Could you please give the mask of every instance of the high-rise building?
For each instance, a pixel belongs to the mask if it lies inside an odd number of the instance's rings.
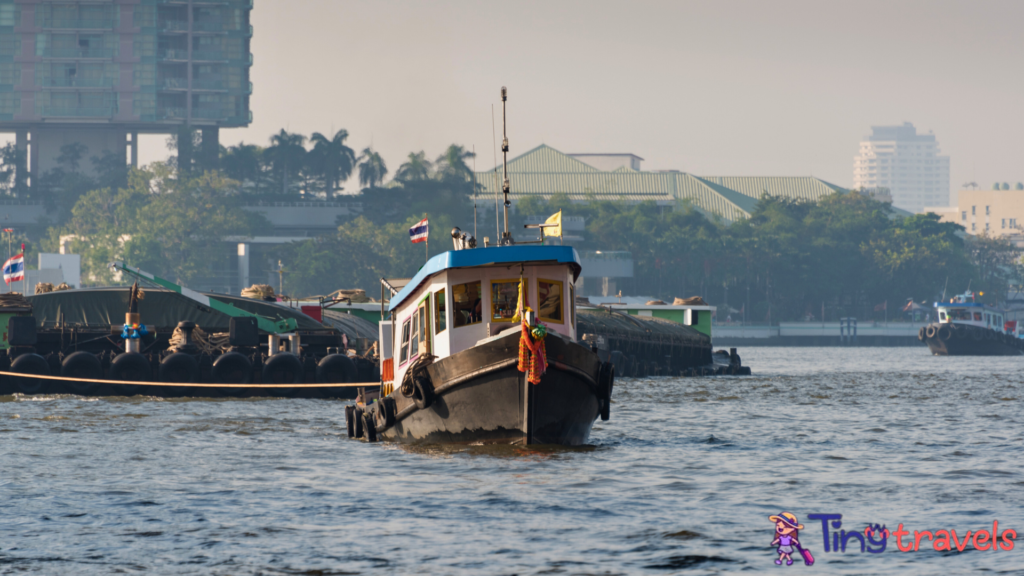
[[[937,140],[933,134],[918,134],[912,123],[905,123],[901,126],[873,126],[871,135],[861,142],[859,155],[854,159],[854,187],[876,191],[887,188],[892,198],[894,206],[916,213],[926,206],[948,205],[950,192],[949,177],[949,156],[940,156]]]
[[[83,171],[92,172],[91,158],[114,153],[137,165],[138,133],[178,133],[190,128],[201,132],[201,142],[193,157],[198,166],[214,166],[219,152],[219,128],[247,126],[251,122],[249,70],[252,64],[250,12],[253,0],[112,0],[100,1],[0,0],[0,132],[16,133],[16,146],[25,153],[30,175],[35,176],[57,167],[62,147],[76,143]],[[179,159],[192,154],[192,138],[179,138]]]

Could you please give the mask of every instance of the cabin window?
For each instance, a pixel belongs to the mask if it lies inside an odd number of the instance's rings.
[[[406,363],[408,359],[408,346],[410,338],[410,320],[406,320],[403,324],[402,331],[402,336],[399,362],[401,366]]]
[[[945,312],[944,311],[940,311],[939,314],[940,321],[945,321],[947,318],[947,316]]]
[[[560,324],[564,322],[564,301],[563,282],[559,281],[538,279],[538,315],[541,320]]]
[[[971,321],[971,312],[967,310],[963,309],[957,309],[955,308],[948,311],[948,315],[951,320]]]
[[[975,321],[982,321],[982,316],[981,312],[974,312],[973,316]]]
[[[445,289],[441,289],[434,295],[435,301],[435,334],[438,334],[446,330],[446,294]]]
[[[478,323],[482,321],[482,295],[481,282],[477,281],[453,286],[453,326],[458,327]]]
[[[992,321],[992,319],[991,314],[987,313],[985,315],[985,321],[987,325],[991,325]]]
[[[576,318],[575,313],[576,309],[575,288],[574,284],[570,284],[570,303],[569,303],[571,314],[571,321],[574,332],[576,328]]]
[[[409,348],[408,355],[410,360],[416,358],[418,355],[418,345],[420,328],[419,319],[419,313],[414,313],[411,319],[411,324]]]
[[[500,280],[491,282],[491,301],[492,309],[490,318],[492,322],[512,322],[514,318],[518,305],[519,291],[519,280]]]
[[[429,299],[424,299],[419,305],[417,314],[418,318],[418,322],[420,329],[418,333],[418,340],[414,345],[416,348],[414,356],[430,352],[429,343],[429,336],[428,332],[429,322],[428,316],[429,306]]]

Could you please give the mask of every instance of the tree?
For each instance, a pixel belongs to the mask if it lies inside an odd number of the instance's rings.
[[[86,193],[72,208],[72,217],[65,227],[51,229],[51,245],[61,236],[71,236],[72,250],[82,255],[84,276],[94,283],[112,283],[115,279],[106,266],[111,260],[124,260],[130,264],[184,284],[219,266],[225,266],[231,254],[223,240],[226,235],[250,235],[268,225],[261,216],[241,209],[236,183],[212,171],[196,177],[182,177],[168,165],[157,163],[144,170],[134,170],[130,173],[128,185],[120,189],[103,188]]]
[[[405,182],[420,180],[425,180],[429,178],[433,167],[431,162],[426,159],[425,152],[422,151],[418,152],[410,152],[407,161],[401,165],[396,172],[395,179]]]
[[[279,181],[281,186],[280,192],[283,196],[289,194],[289,189],[292,183],[299,175],[302,168],[305,164],[307,152],[304,146],[305,136],[298,134],[291,134],[282,129],[279,133],[271,137],[271,146],[263,151],[268,160],[275,178]]]
[[[472,171],[466,163],[466,160],[475,157],[475,153],[465,150],[461,145],[451,144],[442,155],[438,157],[435,163],[437,167],[437,175],[439,179],[445,180],[449,179],[457,181],[464,181],[472,179]]]
[[[313,134],[310,141],[315,145],[309,155],[309,162],[313,170],[320,178],[323,184],[323,190],[328,197],[332,196],[336,191],[340,190],[340,184],[350,176],[356,163],[355,152],[344,143],[350,134],[346,130],[342,129],[336,132],[333,137],[329,139],[319,132]]]
[[[222,147],[220,162],[222,171],[228,178],[238,181],[244,187],[247,183],[254,187],[259,188],[264,178],[264,149],[257,145],[241,143],[237,145],[225,148]]]
[[[382,157],[368,146],[362,152],[360,156],[359,173],[359,178],[360,184],[364,187],[372,187],[379,186],[388,172],[386,165]]]

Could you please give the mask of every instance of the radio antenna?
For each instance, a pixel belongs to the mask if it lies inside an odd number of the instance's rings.
[[[502,188],[504,199],[504,232],[501,239],[500,245],[513,245],[514,241],[509,231],[509,208],[511,204],[509,199],[510,185],[507,169],[507,156],[509,149],[507,134],[506,105],[507,99],[507,88],[503,86],[501,92],[503,119],[503,139],[502,143],[503,159],[503,177]]]

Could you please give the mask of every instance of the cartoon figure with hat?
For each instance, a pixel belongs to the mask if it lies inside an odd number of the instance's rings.
[[[787,566],[794,564],[791,555],[796,548],[804,558],[806,565],[812,565],[814,560],[809,551],[802,548],[798,540],[798,531],[804,528],[795,515],[789,512],[783,512],[778,515],[769,516],[769,520],[775,523],[775,538],[770,545],[778,545],[779,558],[775,560],[776,565],[781,565],[785,559]]]

